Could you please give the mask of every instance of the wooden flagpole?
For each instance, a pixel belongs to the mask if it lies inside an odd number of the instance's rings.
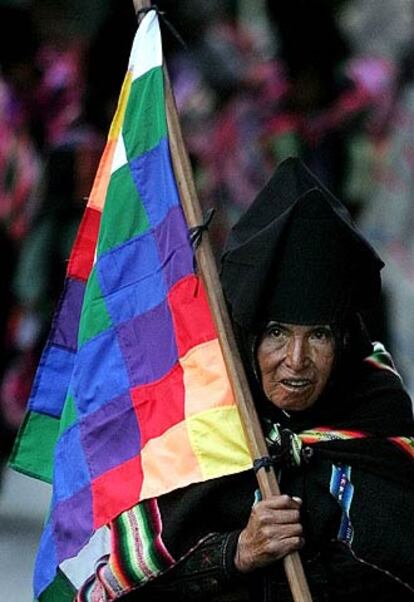
[[[255,459],[268,457],[268,452],[263,434],[234,335],[224,298],[213,253],[207,236],[203,235],[201,243],[196,253],[198,268],[205,285],[210,307],[217,330],[229,378],[239,411],[251,457]],[[167,71],[164,62],[165,89],[166,93],[166,108],[170,148],[175,176],[186,220],[189,228],[196,227],[203,223],[203,217],[195,186],[191,165],[182,134],[175,101]],[[282,559],[294,602],[312,602],[308,586],[299,554],[295,552]],[[281,493],[273,467],[268,471],[263,467],[258,470],[256,475],[263,499]],[[135,11],[151,6],[151,0],[133,0]]]

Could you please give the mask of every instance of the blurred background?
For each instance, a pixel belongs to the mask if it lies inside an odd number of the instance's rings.
[[[215,253],[219,256],[229,229],[269,177],[278,162],[291,155],[298,155],[345,204],[387,265],[383,272],[384,292],[380,305],[366,317],[373,339],[382,340],[390,350],[409,391],[414,394],[414,184],[414,0],[158,0],[173,28],[163,26],[165,52],[202,206],[217,209],[210,231]],[[31,573],[37,540],[48,501],[48,487],[7,471],[4,466],[23,416],[34,373],[64,278],[66,263],[105,140],[126,66],[136,24],[132,0],[0,0],[0,271],[2,286],[0,298],[0,463],[3,467],[0,495],[0,572],[4,599],[13,602],[31,601]]]

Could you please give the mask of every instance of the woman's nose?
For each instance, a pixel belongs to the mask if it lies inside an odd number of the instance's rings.
[[[286,358],[286,362],[289,367],[294,370],[297,371],[302,369],[308,365],[310,359],[308,353],[308,346],[306,341],[300,337],[294,337],[289,341],[288,348]]]

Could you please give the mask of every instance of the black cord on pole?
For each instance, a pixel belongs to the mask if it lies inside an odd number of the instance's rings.
[[[162,22],[166,25],[172,34],[175,38],[185,50],[188,50],[188,47],[181,36],[177,30],[167,18],[165,15],[165,11],[161,11],[156,4],[150,6],[139,9],[136,14],[139,24],[142,16],[143,18],[147,13],[151,11],[155,11],[160,18]]]

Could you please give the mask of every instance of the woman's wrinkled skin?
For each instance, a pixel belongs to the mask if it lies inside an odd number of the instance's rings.
[[[257,360],[263,389],[266,396],[276,407],[286,412],[294,412],[306,410],[313,406],[322,393],[332,372],[335,356],[335,340],[331,327],[326,325],[317,325],[309,326],[270,322],[267,327],[257,349]],[[255,504],[251,512],[247,526],[240,534],[235,557],[235,565],[239,571],[246,573],[268,565],[301,548],[304,544],[303,531],[300,519],[301,499],[283,495],[276,495]]]
[[[319,325],[305,326],[271,322],[266,329],[257,350],[257,359],[265,395],[279,409],[289,412],[303,411],[310,408],[320,396],[326,385],[332,371],[335,355],[335,340],[331,327],[326,325]]]
[[[247,526],[240,534],[234,562],[236,567],[240,572],[245,573],[264,567],[282,558],[288,554],[299,549],[304,545],[303,530],[300,521],[300,509],[302,502],[299,498],[282,495],[278,495],[259,502],[253,506]]]

